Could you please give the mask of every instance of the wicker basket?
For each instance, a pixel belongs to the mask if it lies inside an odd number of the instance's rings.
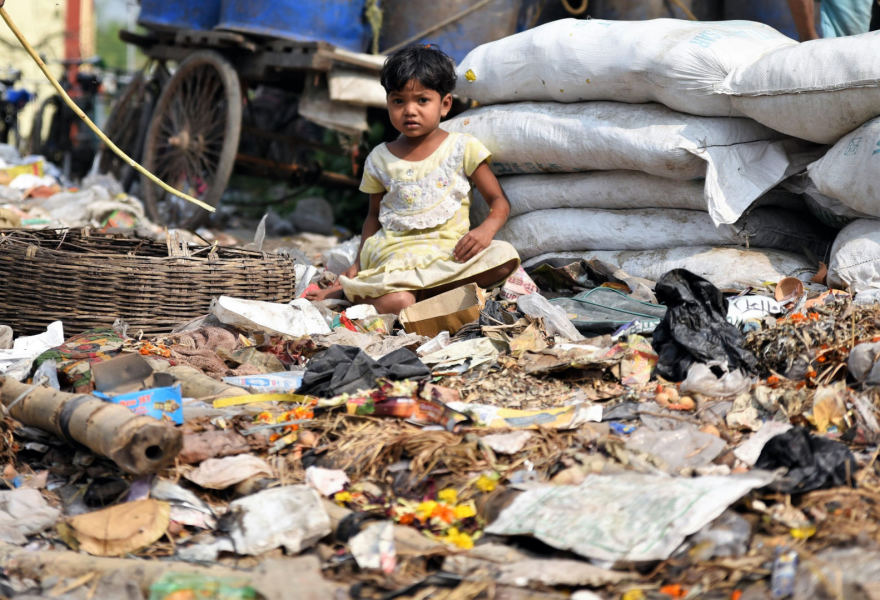
[[[16,335],[39,334],[53,321],[62,320],[66,336],[94,327],[112,325],[117,318],[123,318],[131,327],[131,333],[141,330],[146,334],[167,333],[179,324],[208,312],[211,300],[221,295],[276,302],[287,302],[293,298],[295,281],[293,261],[280,255],[213,246],[188,247],[183,245],[97,234],[88,230],[0,230],[0,324],[11,325]]]

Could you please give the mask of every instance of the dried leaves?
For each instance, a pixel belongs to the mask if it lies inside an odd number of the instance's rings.
[[[840,365],[845,360],[853,346],[860,341],[869,341],[880,334],[880,312],[874,306],[859,306],[846,301],[839,301],[829,305],[816,307],[806,314],[796,313],[788,318],[778,320],[775,326],[749,333],[746,337],[745,347],[756,355],[763,375],[768,376],[777,373],[790,379],[801,380],[808,378],[817,383],[826,383],[843,371]]]

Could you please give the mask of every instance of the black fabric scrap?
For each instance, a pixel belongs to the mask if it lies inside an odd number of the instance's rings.
[[[764,447],[755,465],[759,469],[774,470],[781,467],[787,468],[788,472],[785,477],[770,484],[769,488],[782,493],[801,493],[838,486],[853,485],[857,466],[854,456],[843,443],[811,434],[802,427],[795,427],[771,438]]]
[[[309,361],[302,384],[296,392],[323,397],[330,397],[344,393],[349,393],[373,388],[378,377],[398,380],[422,377],[430,374],[428,367],[421,362],[416,354],[407,348],[395,350],[376,361],[359,348],[354,346],[333,345],[327,350],[317,354]]]
[[[757,361],[754,355],[743,347],[743,337],[740,331],[726,320],[728,303],[718,288],[705,279],[685,269],[675,269],[664,274],[656,284],[655,291],[658,302],[667,306],[666,315],[653,333],[652,346],[658,356],[656,374],[670,381],[681,381],[685,379],[689,368],[694,362],[709,363],[726,361],[728,372],[738,368],[748,373],[755,373]]]

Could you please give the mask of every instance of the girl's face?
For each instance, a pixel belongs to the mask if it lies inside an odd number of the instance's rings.
[[[443,98],[437,91],[424,87],[418,80],[410,80],[401,90],[389,92],[387,96],[387,103],[391,124],[407,138],[423,138],[439,127],[440,120],[448,114],[452,104],[451,94],[446,94]]]

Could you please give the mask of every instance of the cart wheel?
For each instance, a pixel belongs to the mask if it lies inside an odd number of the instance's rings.
[[[179,67],[161,93],[146,136],[143,161],[145,168],[170,185],[211,205],[216,206],[231,174],[237,152],[241,130],[242,100],[238,76],[232,66],[220,55],[211,51],[199,51],[188,57]],[[205,221],[210,213],[165,191],[142,176],[142,195],[150,218],[165,225],[193,229]]]

